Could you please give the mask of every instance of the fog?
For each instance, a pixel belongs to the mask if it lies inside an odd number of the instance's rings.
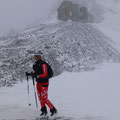
[[[60,1],[61,0],[0,0],[0,36],[3,35],[4,35],[12,31],[12,32],[17,30],[21,30],[38,22],[41,23],[48,19],[50,17],[57,7]]]

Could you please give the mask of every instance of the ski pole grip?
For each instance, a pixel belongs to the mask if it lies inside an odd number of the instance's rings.
[[[34,86],[35,84],[34,77],[32,77],[33,83]]]
[[[28,80],[28,75],[26,71],[27,82]]]

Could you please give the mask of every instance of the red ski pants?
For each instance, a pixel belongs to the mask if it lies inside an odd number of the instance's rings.
[[[53,109],[54,106],[53,105],[49,100],[48,97],[48,87],[41,86],[43,85],[41,83],[37,83],[37,90],[38,96],[41,106],[41,108],[45,107],[46,104],[50,109]]]

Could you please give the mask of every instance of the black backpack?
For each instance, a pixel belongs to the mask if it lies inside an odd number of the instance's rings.
[[[48,78],[52,78],[53,76],[53,71],[51,67],[47,62],[46,65],[47,63],[48,74]]]
[[[35,64],[33,66],[33,70],[37,73],[35,74],[39,75],[41,70],[40,68],[42,67],[39,67],[43,65],[42,64],[46,64],[47,66],[48,71],[48,75],[47,78],[52,78],[53,76],[53,71],[50,65],[44,61],[41,60],[42,63],[40,64],[42,65],[37,64],[39,65]]]

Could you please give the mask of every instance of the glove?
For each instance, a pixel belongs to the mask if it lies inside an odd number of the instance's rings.
[[[36,68],[36,65],[33,65],[33,69],[35,72]]]
[[[42,79],[38,78],[37,77],[36,82],[41,82],[41,80]]]
[[[26,72],[26,76],[31,76],[31,73]]]
[[[31,76],[34,78],[37,78],[37,75],[35,73],[31,72]]]

